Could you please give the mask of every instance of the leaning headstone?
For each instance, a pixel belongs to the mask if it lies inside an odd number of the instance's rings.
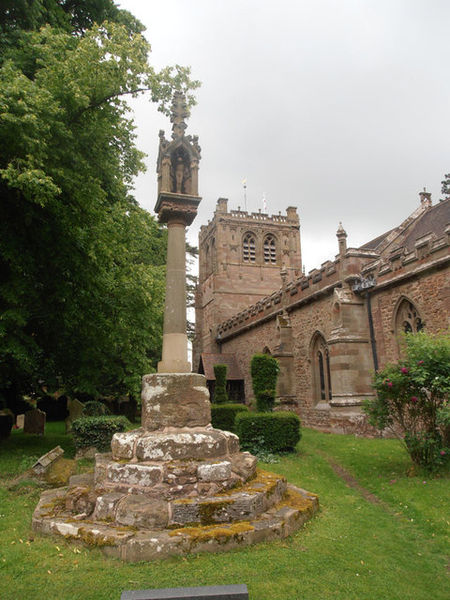
[[[25,413],[24,424],[24,433],[34,434],[38,434],[43,435],[45,430],[46,414],[42,411],[38,409],[34,409]]]
[[[76,461],[63,458],[64,451],[59,445],[41,457],[40,457],[32,467],[32,471],[34,475],[52,485],[62,486],[67,484],[69,478],[75,474],[76,470]]]
[[[24,427],[25,414],[18,414],[16,418],[16,427],[19,429],[23,429]]]
[[[67,405],[68,410],[70,415],[65,419],[66,429],[66,433],[69,433],[72,429],[72,425],[73,421],[82,416],[84,407],[83,403],[76,399],[69,399]]]
[[[173,588],[138,590],[126,591],[122,592],[121,600],[249,600],[247,585],[225,585],[223,586],[212,586]]]
[[[32,471],[38,476],[42,476],[50,467],[52,463],[58,459],[64,454],[64,450],[59,446],[57,446],[42,456],[36,461],[32,467]]]

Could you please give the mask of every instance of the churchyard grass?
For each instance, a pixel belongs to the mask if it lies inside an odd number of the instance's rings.
[[[432,478],[407,473],[411,463],[397,440],[371,440],[349,436],[327,435],[305,429],[296,453],[282,457],[279,463],[261,466],[287,476],[289,481],[320,495],[321,512],[292,538],[216,555],[192,555],[154,563],[128,564],[105,558],[98,549],[88,549],[71,545],[64,540],[39,537],[31,531],[30,520],[41,490],[27,480],[12,490],[7,486],[15,476],[31,465],[35,458],[58,444],[64,448],[68,457],[73,456],[74,449],[70,438],[64,434],[64,424],[48,423],[45,437],[29,436],[16,432],[0,448],[0,598],[4,600],[29,599],[119,600],[121,590],[196,585],[247,583],[251,600],[320,600],[329,598],[347,600],[448,599],[448,559],[449,479],[445,476]]]

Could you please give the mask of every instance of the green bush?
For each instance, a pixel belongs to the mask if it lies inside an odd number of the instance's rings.
[[[213,366],[215,377],[215,384],[214,391],[213,400],[215,404],[224,404],[228,402],[228,395],[226,389],[226,385],[227,365],[219,364]]]
[[[256,404],[258,412],[268,412],[272,411],[275,404],[276,386],[279,369],[279,364],[277,360],[269,355],[265,354],[256,354],[252,357],[251,364],[251,373],[253,390],[256,400]]]
[[[213,427],[219,429],[236,433],[235,424],[236,416],[240,413],[249,411],[247,405],[230,403],[229,404],[211,405],[211,414]]]
[[[108,416],[104,416],[82,417],[75,420],[72,425],[72,429],[75,445],[77,450],[88,447],[93,446],[102,452],[109,451],[112,437],[116,433],[126,431],[130,426],[130,422],[123,416]]]
[[[448,412],[448,396],[450,389],[450,334],[433,335],[422,332],[416,334],[406,334],[405,339],[405,355],[398,363],[388,364],[374,376],[374,387],[377,393],[376,397],[366,402],[364,409],[371,424],[381,430],[391,428],[394,433],[402,438],[406,449],[415,464],[428,470],[434,470],[448,460],[450,450],[449,445],[450,416]]]
[[[286,411],[278,411],[280,412],[262,413],[242,412],[236,416],[236,432],[240,439],[242,449],[258,454],[260,450],[271,452],[278,452],[282,451],[293,450],[301,438],[301,434],[300,427],[301,423],[299,418],[295,413]]]

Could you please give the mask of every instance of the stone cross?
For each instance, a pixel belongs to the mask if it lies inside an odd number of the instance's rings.
[[[173,139],[184,136],[184,131],[187,126],[184,120],[189,116],[189,112],[187,106],[185,96],[180,92],[175,92],[174,94],[172,106],[171,121],[173,125],[172,130],[172,137]]]
[[[161,223],[167,223],[168,233],[165,310],[164,317],[162,360],[158,364],[158,373],[191,373],[191,366],[187,357],[186,296],[186,278],[185,231],[195,218],[201,198],[197,194],[196,184],[190,188],[194,193],[182,193],[181,178],[174,188],[168,185],[169,168],[173,178],[177,179],[177,165],[182,162],[181,155],[189,157],[188,164],[198,169],[199,149],[196,139],[184,136],[185,123],[184,118],[188,116],[185,97],[176,91],[172,107],[173,142],[167,144],[160,134],[160,144],[164,154],[164,159],[158,160],[158,170],[162,180],[155,209]]]

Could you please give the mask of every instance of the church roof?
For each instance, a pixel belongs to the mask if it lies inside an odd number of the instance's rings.
[[[445,228],[450,222],[450,197],[432,206],[428,206],[414,213],[409,217],[399,226],[386,232],[361,246],[362,249],[373,250],[381,254],[388,252],[396,247],[406,247],[409,251],[413,251],[416,240],[425,235],[431,233],[436,235],[436,237],[442,237],[445,233]]]
[[[227,380],[243,380],[244,378],[241,372],[235,356],[234,354],[225,354],[203,353],[201,355],[200,362],[199,373],[204,374],[207,380],[215,380],[214,365],[223,364],[227,365]]]

